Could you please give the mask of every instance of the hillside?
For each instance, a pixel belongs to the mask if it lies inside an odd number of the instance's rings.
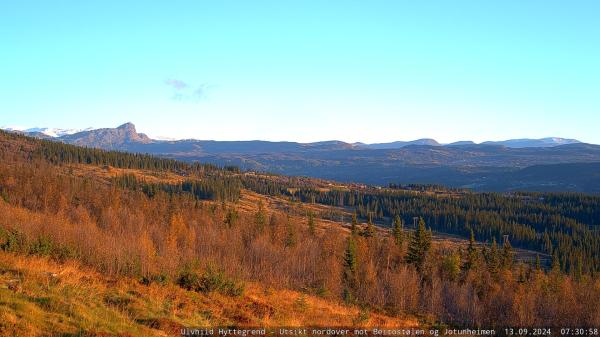
[[[258,283],[247,283],[243,296],[235,297],[225,296],[219,293],[200,293],[186,290],[171,284],[161,285],[157,284],[145,285],[132,278],[108,276],[74,262],[58,263],[46,258],[26,257],[0,252],[0,336],[44,336],[48,335],[73,336],[178,336],[183,327],[221,327],[232,326],[251,328],[262,327],[277,331],[278,327],[330,326],[335,327],[391,327],[395,326],[416,327],[420,324],[415,318],[391,317],[374,313],[365,314],[356,308],[333,303],[322,298],[295,291],[266,287]]]
[[[440,184],[453,187],[469,188],[480,191],[543,191],[600,193],[600,183],[595,179],[587,179],[589,167],[600,163],[600,146],[581,143],[573,139],[554,138],[532,139],[520,139],[476,144],[467,141],[443,145],[432,139],[377,144],[349,143],[334,141],[307,143],[255,141],[225,141],[191,140],[168,141],[154,140],[137,131],[133,124],[128,123],[118,127],[83,131],[54,138],[35,132],[30,135],[64,142],[75,145],[130,152],[145,153],[191,162],[196,161],[221,165],[234,165],[246,170],[262,171],[287,175],[307,176],[341,181],[383,185],[394,184]],[[567,165],[561,167],[567,174],[552,174],[559,168],[555,165]],[[541,168],[537,170],[528,168],[533,166]]]
[[[44,335],[42,330],[75,335],[80,332],[143,335],[190,324],[276,327],[281,325],[342,326],[424,326],[479,327],[522,326],[534,322],[538,326],[600,325],[599,238],[596,231],[600,198],[577,194],[489,194],[432,186],[392,186],[385,188],[307,178],[272,175],[135,154],[91,149],[0,132],[0,244],[2,295],[0,310],[5,334]],[[461,240],[432,239],[431,231],[460,236]],[[529,258],[515,258],[513,246],[529,249]],[[550,254],[550,265],[544,267],[534,251]]]

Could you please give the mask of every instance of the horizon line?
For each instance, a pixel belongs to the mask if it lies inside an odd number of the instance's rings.
[[[75,128],[51,127],[41,127],[39,126],[27,127],[12,125],[1,125],[0,129],[8,131],[25,131],[35,129],[63,130],[67,131],[80,130],[71,134],[102,129],[115,129],[130,124],[134,126],[137,134],[144,134],[153,141],[204,141],[227,142],[260,142],[283,143],[311,144],[333,142],[339,142],[351,145],[380,145],[396,143],[406,143],[431,140],[435,142],[441,146],[445,146],[463,142],[470,142],[474,145],[488,145],[485,143],[495,143],[513,141],[556,139],[574,142],[562,144],[557,144],[556,146],[576,143],[598,145],[598,144],[585,142],[576,138],[551,136],[536,138],[525,137],[513,138],[507,138],[496,140],[486,140],[478,142],[469,139],[465,139],[448,142],[439,142],[436,138],[430,137],[423,137],[414,139],[404,140],[400,139],[388,141],[365,142],[363,141],[349,141],[336,139],[309,141],[270,139],[251,138],[247,139],[207,139],[188,137],[179,138],[154,134],[155,133],[140,132],[133,122],[126,122],[114,127],[97,127]],[[47,135],[53,138],[57,138],[50,135]]]

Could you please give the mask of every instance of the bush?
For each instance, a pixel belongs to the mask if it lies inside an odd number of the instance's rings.
[[[140,283],[144,284],[145,285],[149,285],[152,283],[156,283],[163,286],[167,285],[169,283],[169,279],[168,275],[164,274],[157,274],[159,275],[155,275],[145,276],[140,279]]]
[[[228,296],[239,296],[243,294],[245,287],[243,283],[227,277],[223,272],[212,267],[208,267],[202,275],[200,275],[196,272],[191,270],[190,268],[186,268],[180,275],[177,281],[177,284],[184,289],[200,292],[207,293],[216,291]]]
[[[5,190],[2,190],[0,193],[0,195],[1,199],[5,201],[7,203],[9,203],[9,199],[8,194]]]
[[[21,233],[17,231],[11,231],[0,229],[0,249],[7,252],[19,253],[26,252],[27,248],[27,244],[25,236]]]
[[[73,246],[57,245],[53,240],[46,236],[41,236],[34,240],[29,239],[22,233],[18,231],[11,231],[0,228],[0,250],[8,252],[26,254],[40,256],[47,256],[58,261],[63,262],[70,259],[75,259],[80,256],[79,252]]]
[[[54,246],[52,240],[51,241],[48,237],[42,236],[37,239],[37,240],[30,244],[29,249],[29,253],[33,255],[48,256],[52,254],[54,249]]]
[[[305,312],[308,308],[309,306],[305,295],[303,294],[302,294],[295,300],[294,305],[299,312]]]
[[[181,287],[187,290],[198,291],[200,291],[200,276],[195,272],[191,270],[186,268],[180,275],[177,281],[177,284]]]

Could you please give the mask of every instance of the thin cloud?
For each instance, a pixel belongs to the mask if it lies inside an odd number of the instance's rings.
[[[165,84],[177,90],[181,90],[185,89],[189,87],[188,83],[185,82],[181,80],[175,79],[168,79],[164,81]]]
[[[213,87],[210,85],[205,83],[198,85],[193,85],[184,81],[175,79],[169,79],[164,81],[164,82],[175,90],[170,98],[175,101],[186,102],[196,102],[202,99],[206,98],[208,90]]]
[[[198,99],[205,97],[206,94],[208,89],[209,89],[209,85],[205,84],[201,84],[193,91],[192,96]]]

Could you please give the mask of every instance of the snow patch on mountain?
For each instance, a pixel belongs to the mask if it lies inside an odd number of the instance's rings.
[[[8,131],[19,131],[27,133],[41,133],[46,135],[50,137],[56,138],[81,132],[95,130],[91,127],[83,129],[64,129],[58,128],[38,127],[26,128],[28,127],[8,126],[1,127],[1,129]]]

